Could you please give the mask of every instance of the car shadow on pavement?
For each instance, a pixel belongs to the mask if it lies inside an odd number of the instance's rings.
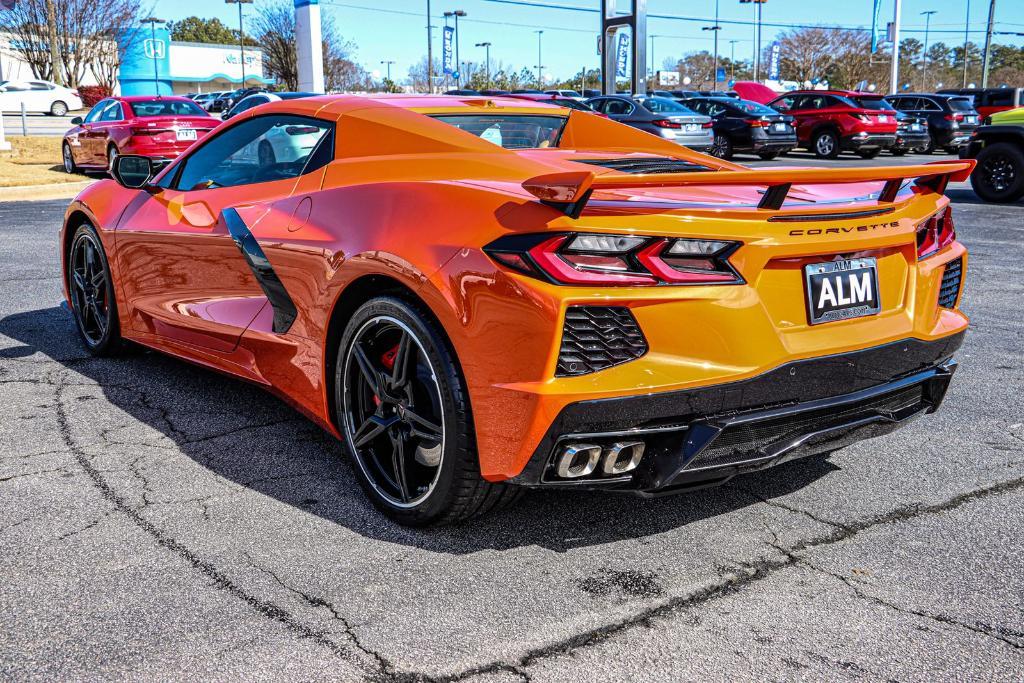
[[[787,463],[719,487],[655,499],[641,499],[621,494],[569,491],[530,491],[513,507],[458,526],[424,530],[404,528],[382,517],[363,495],[337,441],[277,399],[257,387],[154,352],[138,350],[117,358],[95,359],[84,353],[66,308],[58,306],[0,318],[0,369],[6,360],[51,366],[40,354],[95,382],[111,405],[126,415],[102,415],[102,422],[123,424],[110,452],[127,449],[134,454],[152,442],[152,429],[172,440],[181,453],[223,479],[348,528],[367,537],[444,553],[460,554],[535,545],[557,551],[655,535],[791,493],[839,468],[824,457],[814,457]],[[89,400],[78,415],[68,412],[73,428],[88,429],[101,407]],[[21,344],[12,346],[3,336]],[[182,476],[192,476],[190,467]]]

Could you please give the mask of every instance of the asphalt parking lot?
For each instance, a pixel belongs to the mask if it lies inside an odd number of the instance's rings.
[[[790,463],[710,490],[655,500],[571,492],[528,493],[516,507],[468,526],[416,532],[390,523],[368,505],[336,443],[279,401],[250,386],[147,351],[108,361],[87,357],[60,302],[56,236],[66,201],[0,204],[0,549],[0,679],[221,679],[546,681],[813,680],[1023,680],[1024,674],[1024,325],[1021,315],[1024,206],[982,205],[965,184],[951,187],[960,237],[972,251],[963,308],[973,317],[956,377],[941,411],[880,440],[858,444],[830,456]],[[809,162],[803,155],[758,166]],[[907,164],[945,157],[900,158]]]

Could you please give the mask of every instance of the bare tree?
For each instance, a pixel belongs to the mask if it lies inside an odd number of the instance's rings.
[[[116,46],[118,39],[129,40],[143,15],[143,0],[61,0],[53,4],[58,49],[64,81],[73,88],[79,86],[90,67],[105,71],[105,75],[97,74],[98,80],[113,80],[110,69],[115,73],[119,62]],[[20,0],[12,9],[0,13],[0,30],[12,35],[11,47],[30,67],[37,78],[53,81],[55,73],[50,47],[49,27],[47,20],[47,0]]]

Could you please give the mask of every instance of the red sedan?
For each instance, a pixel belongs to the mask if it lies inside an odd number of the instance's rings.
[[[71,173],[81,170],[108,169],[119,154],[131,154],[151,157],[174,158],[221,123],[186,97],[133,96],[107,98],[96,104],[84,118],[78,117],[72,119],[73,127],[65,133],[62,148],[64,170]]]

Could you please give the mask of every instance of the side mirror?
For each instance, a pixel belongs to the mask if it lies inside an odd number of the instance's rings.
[[[226,110],[221,113],[220,119],[227,121],[232,115],[231,111],[227,110]]]
[[[154,175],[153,163],[150,158],[136,155],[123,155],[118,156],[110,173],[118,183],[127,188],[138,189],[144,188]]]
[[[72,118],[70,122],[73,125],[79,125],[83,123],[84,121],[82,117],[81,116],[77,116],[73,118]]]

